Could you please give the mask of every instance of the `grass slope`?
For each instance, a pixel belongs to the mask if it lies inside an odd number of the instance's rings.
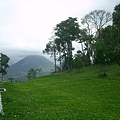
[[[7,89],[6,93],[2,93],[2,98],[4,109],[5,116],[0,116],[0,120],[56,120],[119,120],[120,118],[120,69],[117,65],[113,65],[111,66],[105,66],[104,69],[107,73],[109,77],[103,78],[101,78],[97,77],[98,71],[99,73],[98,66],[90,66],[92,67],[82,69],[80,72],[76,71],[71,71],[62,73],[58,73],[53,75],[46,76],[29,81],[30,82],[21,83],[15,82],[17,83],[4,83],[1,85]]]

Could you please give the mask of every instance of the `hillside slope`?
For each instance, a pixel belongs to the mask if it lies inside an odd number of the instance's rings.
[[[11,77],[17,80],[25,81],[27,79],[26,75],[27,76],[28,69],[29,71],[31,68],[38,69],[36,68],[40,69],[40,68],[44,71],[40,73],[42,74],[40,75],[45,75],[50,73],[53,68],[54,70],[54,64],[50,61],[44,57],[43,56],[35,55],[30,55],[32,56],[28,56],[24,58],[16,63],[9,67],[8,71],[7,78],[10,77]]]
[[[107,77],[101,78],[97,76],[97,75],[100,70],[99,71],[99,66],[93,66],[84,68],[80,71],[75,70],[73,71],[69,71],[61,73],[56,73],[51,75],[45,76],[26,82],[16,82],[10,83],[4,82],[1,87],[6,88],[6,92],[2,93],[3,108],[5,115],[3,116],[0,115],[0,120],[9,120],[7,119],[14,120],[38,120],[36,119],[43,120],[99,120],[119,120],[120,116],[120,68],[116,65],[107,65],[109,66],[104,66],[104,70],[108,75]]]

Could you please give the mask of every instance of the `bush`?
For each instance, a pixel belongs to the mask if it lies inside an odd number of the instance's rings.
[[[98,77],[107,77],[108,76],[107,73],[103,72],[99,72]]]

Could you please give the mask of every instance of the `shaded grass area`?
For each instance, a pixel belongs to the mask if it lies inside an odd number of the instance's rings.
[[[98,71],[99,73],[98,66],[92,66],[88,68],[85,68],[80,71],[75,70],[62,73],[57,73],[52,75],[46,76],[29,81],[29,82],[21,83],[15,82],[17,83],[4,83],[1,85],[7,89],[6,93],[2,93],[2,98],[4,109],[3,108],[5,115],[3,116],[0,115],[0,120],[38,120],[36,119],[43,120],[99,120],[119,120],[120,118],[120,83],[119,66],[117,69],[117,65],[113,65],[111,66],[105,66],[104,69],[108,76],[104,78],[99,78],[97,75]]]

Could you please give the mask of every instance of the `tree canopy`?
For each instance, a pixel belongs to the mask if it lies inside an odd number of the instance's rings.
[[[96,10],[92,11],[84,16],[81,20],[81,27],[78,22],[77,18],[74,18],[70,17],[66,20],[62,21],[58,24],[56,26],[54,29],[53,41],[49,41],[46,45],[46,47],[45,51],[48,53],[52,53],[54,56],[55,60],[55,64],[56,64],[56,60],[60,61],[60,66],[61,70],[69,70],[73,68],[79,68],[79,69],[83,66],[90,66],[92,62],[92,64],[100,64],[101,66],[101,71],[102,69],[102,65],[105,64],[111,63],[116,61],[120,67],[120,19],[120,4],[119,4],[115,6],[113,14],[104,10]],[[76,54],[73,57],[73,50],[74,50],[72,42],[75,41],[79,43],[80,45],[80,52]],[[113,25],[112,22],[112,18],[113,20]]]
[[[9,67],[8,63],[10,59],[8,56],[2,53],[0,53],[0,72],[2,75],[2,76],[1,80],[3,81],[3,76],[7,74],[6,68],[7,69]]]

